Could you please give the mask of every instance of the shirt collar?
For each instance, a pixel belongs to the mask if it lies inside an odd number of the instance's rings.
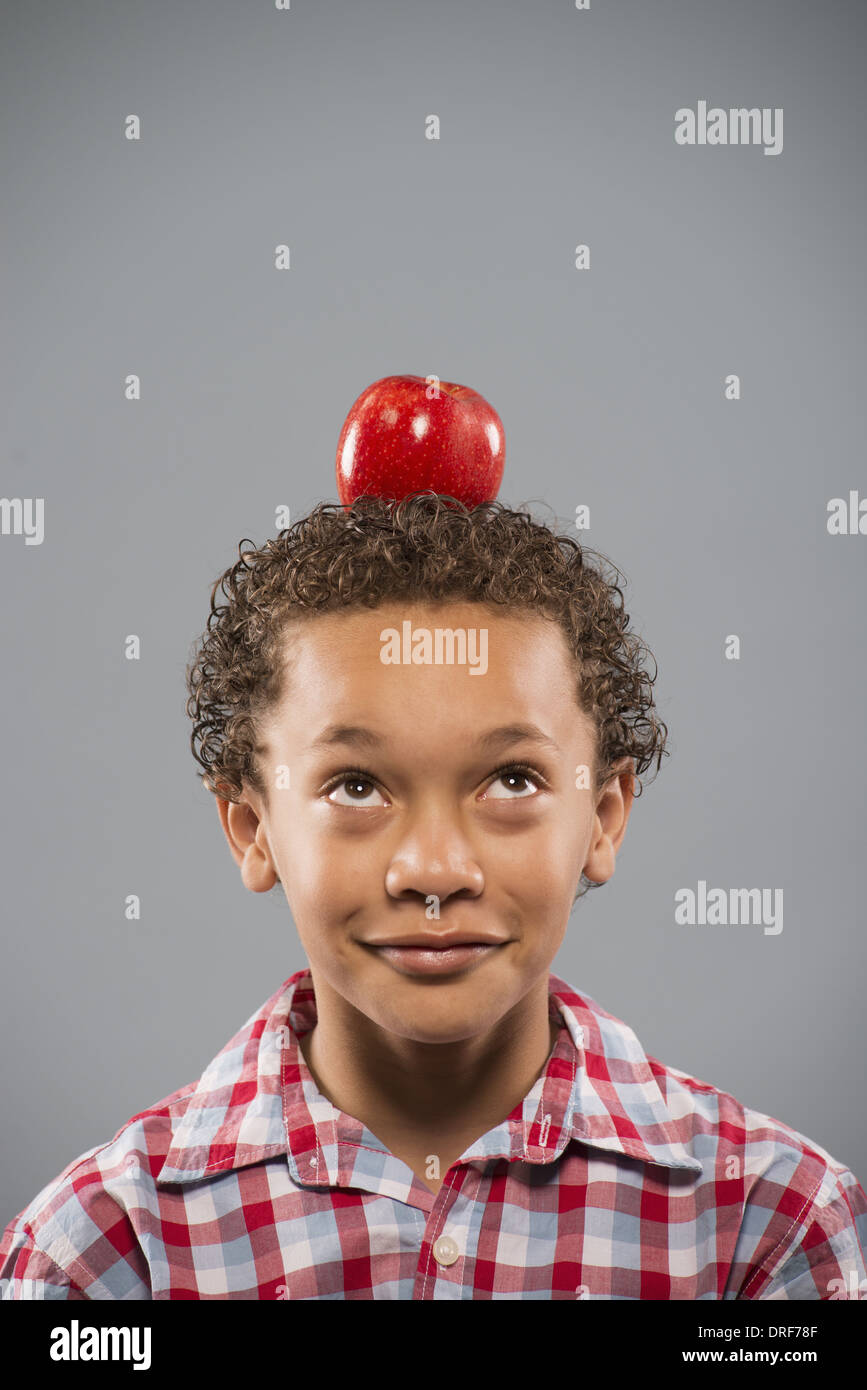
[[[286,1153],[293,1179],[300,1184],[351,1183],[347,1147],[380,1143],[359,1121],[340,1112],[318,1091],[297,1042],[316,1022],[316,1003],[309,967],[292,975],[243,1026],[210,1063],[192,1091],[185,1087],[172,1108],[172,1142],[156,1182],[190,1183]],[[549,1014],[562,1026],[546,1067],[517,1110],[463,1155],[462,1162],[502,1157],[546,1164],[558,1158],[570,1141],[653,1164],[701,1173],[703,1165],[678,1141],[678,1122],[667,1106],[649,1060],[632,1029],[555,975],[549,974]]]

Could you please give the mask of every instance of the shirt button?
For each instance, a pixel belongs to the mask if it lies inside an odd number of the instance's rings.
[[[441,1236],[435,1241],[432,1250],[435,1259],[441,1266],[450,1266],[456,1262],[460,1253],[456,1243],[450,1236]]]

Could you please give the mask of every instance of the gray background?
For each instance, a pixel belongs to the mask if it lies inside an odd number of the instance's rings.
[[[658,708],[671,729],[671,755],[635,806],[614,879],[577,906],[553,970],[633,1026],[647,1051],[801,1130],[867,1180],[864,1107],[865,537],[826,534],[827,500],[863,486],[865,9],[857,4],[594,0],[585,14],[567,2],[325,3],[100,3],[71,4],[5,5],[2,40],[3,239],[6,245],[2,494],[45,498],[45,543],[1,536],[3,753],[2,1216],[5,1223],[76,1154],[113,1135],[128,1117],[194,1078],[242,1022],[305,959],[283,897],[245,891],[189,752],[183,667],[207,617],[210,584],[237,556],[238,540],[276,534],[274,507],[287,504],[294,518],[336,493],[334,458],[341,422],[358,393],[384,374],[434,374],[475,387],[500,411],[508,441],[502,500],[568,526],[579,502],[592,508],[587,542],[627,574],[627,609],[658,660]],[[674,893],[702,879],[712,886],[783,888],[785,928],[675,926]],[[784,108],[784,148],[676,146],[674,111],[707,104]],[[142,375],[143,401],[124,401],[128,372]],[[142,661],[124,660],[126,634],[142,636]],[[741,375],[742,400],[724,400],[723,377]],[[573,269],[576,243],[591,245],[591,270]],[[126,894],[141,895],[142,920],[125,921]],[[293,269],[274,270],[274,246],[286,241]],[[123,138],[127,113],[143,121],[141,142]],[[724,638],[741,636],[742,660],[723,659]],[[441,117],[440,142],[423,138],[428,114]]]

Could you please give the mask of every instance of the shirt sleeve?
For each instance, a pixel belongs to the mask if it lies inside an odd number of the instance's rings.
[[[837,1172],[828,1197],[814,1201],[794,1227],[794,1241],[759,1269],[742,1294],[746,1298],[767,1300],[817,1301],[822,1300],[867,1299],[867,1196],[852,1172],[842,1167]]]
[[[51,1258],[37,1247],[29,1230],[25,1226],[7,1229],[0,1248],[0,1300],[48,1300],[57,1301],[86,1300],[87,1296]]]

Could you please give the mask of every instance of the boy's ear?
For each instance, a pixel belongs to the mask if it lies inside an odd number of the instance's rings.
[[[634,796],[634,758],[626,756],[616,763],[598,798],[588,855],[583,871],[591,881],[600,883],[608,881],[614,873],[616,856],[625,834]]]
[[[228,844],[234,859],[241,869],[241,874],[245,887],[254,892],[268,892],[278,880],[264,824],[254,806],[245,798],[238,802],[232,802],[216,796],[218,815]]]

